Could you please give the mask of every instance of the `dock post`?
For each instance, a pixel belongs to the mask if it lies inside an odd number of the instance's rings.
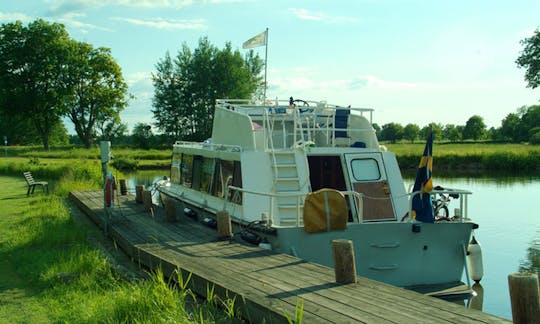
[[[227,210],[221,210],[216,213],[217,229],[218,235],[218,239],[222,240],[226,240],[231,238],[233,235],[232,230],[232,226],[230,216]]]
[[[335,277],[337,283],[357,283],[355,264],[355,260],[353,244],[351,240],[341,239],[332,240],[332,246],[334,262]]]
[[[168,222],[175,222],[176,220],[176,204],[174,200],[172,199],[167,199],[165,202],[165,220]]]
[[[136,188],[136,195],[135,199],[137,203],[143,203],[142,192],[143,194],[144,189],[144,185],[137,185]]]
[[[120,187],[120,191],[121,195],[126,195],[127,193],[126,180],[124,179],[120,179],[119,181]]]
[[[513,322],[518,324],[523,323],[540,323],[540,302],[539,295],[538,278],[537,274],[529,273],[513,273],[508,275],[508,280],[511,303],[512,314]]]
[[[142,198],[145,211],[148,211],[152,212],[152,196],[150,191],[146,190],[145,189],[142,193]]]

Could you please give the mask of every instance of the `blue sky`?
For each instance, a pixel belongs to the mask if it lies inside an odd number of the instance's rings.
[[[523,105],[539,104],[540,90],[527,88],[523,78],[524,71],[517,68],[515,61],[522,47],[518,41],[529,36],[540,26],[540,0],[505,1],[501,0],[454,1],[402,0],[265,1],[253,0],[23,0],[16,1],[0,0],[0,24],[20,20],[27,23],[39,18],[64,24],[73,39],[90,43],[95,47],[109,47],[121,68],[135,98],[121,115],[130,128],[137,122],[152,122],[151,99],[153,95],[151,76],[157,62],[168,51],[174,56],[184,42],[194,49],[200,37],[207,36],[211,43],[222,48],[227,41],[240,50],[243,42],[268,28],[268,97],[286,99],[290,96],[301,99],[324,100],[336,104],[375,108],[374,121],[380,125],[391,122],[414,123],[423,126],[431,122],[462,125],[473,115],[481,115],[488,126],[498,127],[505,116]],[[254,49],[264,58],[264,46]]]

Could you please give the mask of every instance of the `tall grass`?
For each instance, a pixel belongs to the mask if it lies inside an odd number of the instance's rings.
[[[21,298],[15,299],[4,290],[0,291],[0,322],[10,323],[14,322],[117,323],[185,323],[206,321],[215,322],[225,322],[236,321],[234,312],[220,310],[221,305],[214,302],[195,303],[193,295],[186,287],[180,288],[168,283],[159,270],[151,274],[149,280],[127,280],[117,272],[100,250],[96,250],[87,244],[87,230],[74,221],[66,204],[67,193],[74,189],[97,188],[101,180],[100,165],[92,161],[43,166],[39,164],[23,163],[15,165],[0,160],[0,183],[0,198],[0,208],[7,212],[0,221],[0,283],[8,282],[13,291],[21,291]],[[54,183],[51,194],[47,195],[37,192],[27,198],[21,171],[30,170],[38,177]]]
[[[458,170],[474,170],[511,171],[515,173],[537,172],[540,171],[540,146],[533,146],[522,144],[443,144],[435,142],[433,148],[434,168]],[[391,144],[387,145],[388,149],[396,154],[399,163],[401,168],[408,169],[416,168],[420,160],[425,144]]]

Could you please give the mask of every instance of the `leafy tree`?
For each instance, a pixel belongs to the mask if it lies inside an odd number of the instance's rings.
[[[118,117],[117,118],[109,119],[105,121],[97,121],[96,126],[96,132],[98,137],[102,140],[109,140],[113,141],[123,137],[128,133],[128,128],[126,123],[121,123]]]
[[[532,105],[534,106],[523,107],[518,110],[521,115],[521,124],[520,126],[522,137],[520,138],[524,141],[529,141],[531,136],[530,131],[535,128],[540,126],[540,105]]]
[[[262,70],[262,60],[251,51],[243,58],[238,50],[233,51],[229,42],[222,51],[211,44],[207,38],[201,38],[197,48],[192,52],[186,43],[173,61],[168,53],[156,65],[157,72],[153,75],[154,90],[153,109],[155,127],[169,135],[194,140],[203,140],[211,136],[214,109],[216,98],[241,98],[248,99],[254,97],[259,89],[263,86],[260,74]]]
[[[396,141],[403,139],[404,129],[400,124],[394,123],[389,123],[384,125],[383,124],[381,131],[381,136],[383,140],[391,141],[392,143],[396,143]]]
[[[452,124],[448,124],[444,126],[442,134],[443,138],[444,138],[452,142],[456,142],[460,140],[461,138],[461,133],[460,128]]]
[[[500,134],[503,140],[509,140],[513,142],[518,142],[521,140],[520,135],[521,119],[518,114],[514,113],[509,113],[501,122]]]
[[[531,37],[524,39],[520,42],[524,47],[516,61],[518,67],[526,69],[525,75],[525,79],[528,84],[527,86],[534,89],[540,85],[540,31],[538,28]]]
[[[443,136],[443,128],[442,124],[438,123],[432,123],[420,129],[420,138],[425,140],[428,136],[429,132],[432,131],[434,140],[440,140]]]
[[[103,125],[110,121],[119,122],[119,114],[127,104],[127,85],[124,80],[120,68],[111,55],[111,50],[103,47],[94,49],[90,44],[72,41],[70,45],[70,55],[68,63],[68,88],[71,92],[65,98],[63,102],[68,112],[68,116],[73,123],[77,134],[86,148],[90,147],[96,134],[96,123]]]
[[[403,130],[403,137],[408,140],[412,143],[417,139],[420,131],[420,127],[418,125],[409,123],[405,126]]]
[[[473,115],[475,116],[470,117],[466,123],[466,124],[463,130],[463,139],[471,139],[476,140],[481,139],[485,136],[486,130],[486,126],[484,122],[482,117],[477,115]]]
[[[151,128],[152,128],[151,125],[144,123],[137,123],[134,127],[132,133],[132,138],[133,144],[137,147],[145,149],[149,149],[150,147],[150,141],[153,135]]]
[[[376,137],[382,139],[381,132],[381,128],[377,123],[373,123],[372,126],[375,131]]]
[[[50,144],[50,137],[53,131],[61,122],[60,118],[65,112],[65,107],[61,103],[67,92],[65,85],[67,73],[66,66],[69,56],[68,46],[71,41],[69,35],[63,26],[55,23],[51,24],[40,19],[31,23],[26,27],[19,22],[0,25],[0,109],[6,114],[15,114],[22,119],[30,120],[40,138],[44,148],[48,149]]]

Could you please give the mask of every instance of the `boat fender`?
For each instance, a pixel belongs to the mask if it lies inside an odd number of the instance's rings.
[[[217,221],[214,219],[209,217],[205,217],[202,221],[202,225],[203,224],[209,227],[213,228],[217,228]]]
[[[261,237],[255,233],[245,230],[240,233],[241,238],[245,241],[251,243],[255,245],[259,245],[260,242],[261,244]]]
[[[469,264],[469,271],[472,279],[477,283],[479,283],[483,276],[483,264],[481,247],[477,240],[473,236],[467,250],[467,256]]]
[[[114,178],[110,172],[106,174],[106,179],[104,187],[104,192],[105,206],[107,207],[111,207],[113,203],[112,201],[114,193],[115,187],[115,183]]]
[[[189,208],[184,208],[184,215],[191,218],[196,219],[197,217],[197,213],[193,210]]]

